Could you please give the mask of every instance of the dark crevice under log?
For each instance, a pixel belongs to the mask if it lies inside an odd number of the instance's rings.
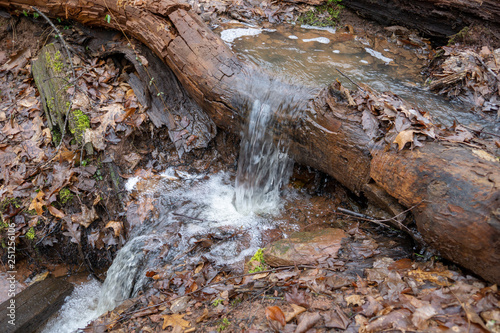
[[[140,40],[168,65],[191,96],[220,128],[239,134],[249,101],[257,97],[248,86],[253,81],[263,82],[277,95],[302,98],[304,107],[296,121],[282,126],[279,130],[291,140],[290,152],[296,161],[330,174],[355,193],[361,193],[366,184],[375,183],[407,208],[417,205],[414,211],[418,229],[426,241],[443,255],[490,281],[500,283],[500,170],[498,161],[491,160],[470,148],[455,144],[444,145],[438,142],[425,143],[423,148],[398,152],[391,148],[375,145],[362,128],[360,112],[348,106],[333,88],[327,88],[316,96],[309,92],[296,93],[298,87],[271,84],[274,80],[252,67],[242,64],[224,43],[186,6],[163,0],[145,0],[140,7],[133,7],[127,2],[119,8],[116,1],[106,1],[119,26],[106,22],[105,16],[109,13],[104,0],[69,1],[43,0],[0,0],[0,6],[14,12],[31,11],[30,5],[35,5],[53,17],[66,17],[87,24],[115,29],[121,28],[127,34]]]
[[[445,42],[449,37],[457,33],[465,27],[477,25],[484,27],[495,37],[497,47],[500,46],[500,2],[496,0],[473,0],[469,1],[455,0],[421,0],[417,1],[409,0],[345,0],[341,3],[351,9],[360,15],[378,22],[383,25],[401,25],[418,30],[429,36],[437,39],[441,42]]]

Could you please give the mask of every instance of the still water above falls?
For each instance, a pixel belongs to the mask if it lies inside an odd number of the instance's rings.
[[[336,70],[339,70],[355,82],[366,84],[380,92],[391,91],[428,113],[438,122],[450,127],[455,120],[464,125],[497,131],[499,128],[493,128],[491,121],[471,112],[470,107],[459,102],[452,102],[427,90],[424,85],[424,78],[422,74],[430,50],[426,44],[409,46],[403,45],[395,39],[382,36],[357,36],[351,33],[337,31],[331,28],[318,28],[307,26],[277,26],[272,29],[264,29],[232,24],[227,24],[215,29],[242,61],[253,63],[265,70],[285,79],[318,88],[326,86],[338,79],[349,89],[357,88]]]

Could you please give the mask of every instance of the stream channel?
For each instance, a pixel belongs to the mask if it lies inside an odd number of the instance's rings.
[[[221,171],[215,174],[193,174],[170,168],[154,179],[130,178],[127,183],[127,190],[143,200],[156,199],[155,217],[129,231],[129,240],[118,253],[103,284],[91,279],[87,282],[77,286],[56,317],[50,320],[42,332],[74,332],[107,311],[112,309],[126,299],[136,295],[147,286],[150,280],[144,273],[152,267],[172,267],[181,262],[198,262],[201,257],[218,265],[227,265],[241,268],[241,263],[263,245],[263,233],[277,228],[291,232],[300,229],[297,216],[284,212],[298,203],[305,207],[312,204],[312,197],[287,185],[293,163],[287,156],[287,143],[281,141],[275,146],[266,130],[273,125],[276,113],[293,118],[294,110],[301,109],[292,100],[283,102],[281,96],[269,92],[248,103],[248,125],[241,144],[238,171]],[[216,29],[219,34],[243,60],[280,75],[284,79],[318,88],[338,79],[350,88],[351,83],[339,74],[337,68],[354,81],[365,83],[380,91],[390,90],[432,114],[440,122],[450,126],[455,118],[467,125],[489,125],[483,120],[472,115],[465,108],[430,93],[424,89],[420,72],[429,51],[426,45],[411,49],[402,47],[384,37],[360,37],[327,29],[313,29],[309,27],[281,26],[274,29],[262,29],[253,27],[228,25]],[[200,254],[194,255],[189,254],[198,240],[209,234],[219,240]],[[333,209],[326,204],[324,210]]]

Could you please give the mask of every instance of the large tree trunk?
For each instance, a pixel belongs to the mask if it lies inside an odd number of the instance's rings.
[[[363,131],[361,113],[343,102],[342,93],[329,86],[316,96],[295,94],[299,87],[274,84],[272,79],[250,66],[242,64],[229,49],[186,5],[167,0],[147,0],[131,2],[96,0],[64,1],[48,0],[0,0],[0,5],[14,11],[31,11],[31,4],[53,17],[60,16],[92,25],[120,29],[143,42],[173,70],[180,82],[219,127],[239,133],[249,101],[259,97],[249,82],[260,82],[265,90],[275,90],[274,94],[299,97],[305,102],[297,121],[285,124],[279,130],[292,141],[290,152],[295,160],[330,174],[355,193],[361,193],[369,184],[379,186],[406,207],[416,206],[414,212],[418,228],[426,241],[442,255],[470,269],[490,281],[500,283],[500,171],[498,161],[483,152],[456,144],[425,143],[424,147],[398,152],[388,145],[377,144]],[[117,20],[107,24],[105,16],[109,13]]]

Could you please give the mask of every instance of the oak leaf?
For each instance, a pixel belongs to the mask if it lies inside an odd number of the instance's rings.
[[[106,224],[105,228],[111,228],[115,231],[114,232],[115,237],[118,237],[121,233],[123,229],[123,223],[119,221],[110,221]]]
[[[164,330],[169,326],[173,327],[174,331],[178,326],[182,329],[184,329],[190,327],[190,322],[183,319],[184,314],[174,314],[170,315],[165,315],[163,316],[164,322],[162,328]]]
[[[415,131],[413,130],[404,130],[397,135],[393,143],[397,143],[398,145],[399,150],[402,150],[406,144],[406,143],[411,142],[409,143],[413,142],[413,135]]]
[[[44,192],[40,190],[37,195],[32,201],[28,209],[30,210],[35,209],[36,213],[41,216],[43,213],[43,206],[45,206],[47,204],[44,199]]]

